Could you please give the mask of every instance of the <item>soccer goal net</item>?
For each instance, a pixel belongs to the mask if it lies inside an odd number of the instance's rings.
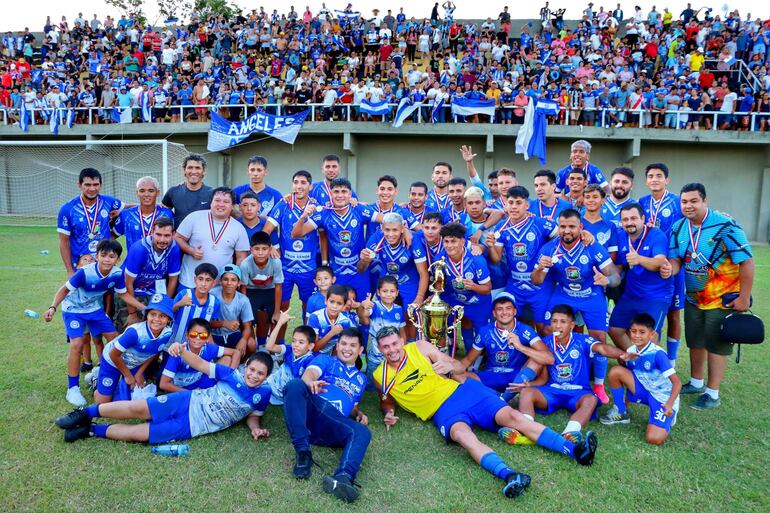
[[[161,186],[161,195],[169,186],[169,170],[176,177],[187,154],[184,145],[161,140],[133,140],[129,141],[0,141],[0,225],[55,226],[59,207],[79,194],[78,186],[78,176],[81,170],[89,167],[99,170],[103,178],[102,193],[117,197],[127,203],[137,203],[135,188],[138,179],[145,176],[151,176],[157,179]]]

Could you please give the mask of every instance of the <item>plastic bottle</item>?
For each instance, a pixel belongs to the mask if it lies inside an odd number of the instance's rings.
[[[190,450],[188,444],[169,444],[167,445],[163,445],[152,447],[152,453],[165,456],[183,456],[189,454]]]
[[[47,255],[49,254],[49,250],[41,250],[40,253],[42,255]]]
[[[31,318],[36,318],[34,319],[40,318],[40,314],[34,311],[29,309],[25,309],[24,311],[24,315]]]

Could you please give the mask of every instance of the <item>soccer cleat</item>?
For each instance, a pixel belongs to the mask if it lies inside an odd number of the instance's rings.
[[[354,502],[358,497],[360,493],[358,489],[360,486],[356,484],[344,474],[341,474],[333,476],[324,476],[322,485],[325,492],[331,494],[344,501],[350,503]]]
[[[80,367],[80,373],[85,373],[91,371],[94,367],[93,363],[89,362],[83,362]]]
[[[578,464],[585,466],[589,466],[593,464],[598,444],[598,437],[593,431],[587,431],[585,440],[575,447],[575,458]]]
[[[92,421],[82,408],[78,408],[65,415],[59,417],[54,421],[56,425],[62,429],[69,430],[81,426],[89,426]]]
[[[498,430],[498,435],[502,440],[511,445],[533,445],[536,443],[526,436],[522,434],[518,431],[514,429],[507,427],[503,427]]]
[[[600,422],[605,425],[624,424],[629,424],[631,420],[628,412],[620,413],[616,405],[613,405],[605,414],[600,417]]]
[[[84,376],[84,381],[86,385],[89,390],[94,391],[97,389],[99,369],[99,366],[96,366],[89,372]]]
[[[693,386],[690,381],[682,386],[680,393],[682,395],[686,395],[703,394],[705,391],[705,385],[698,387]]]
[[[608,404],[610,400],[606,393],[606,391],[603,383],[596,383],[592,386],[592,390],[599,400],[600,400],[601,404]]]
[[[502,489],[503,495],[508,498],[514,498],[520,496],[529,486],[531,482],[531,477],[526,474],[513,471],[515,472],[506,479],[506,484]]]
[[[715,399],[709,395],[705,393],[699,396],[695,403],[692,404],[690,408],[701,411],[714,409],[720,406],[721,402],[719,398]]]
[[[66,394],[66,400],[74,406],[79,407],[84,407],[87,403],[80,390],[78,386],[74,386],[69,388]]]
[[[64,435],[64,441],[68,443],[72,443],[78,440],[86,438],[92,436],[90,432],[90,424],[83,426],[78,426],[70,429],[66,429]]]
[[[306,479],[310,478],[312,471],[313,460],[311,451],[298,451],[296,457],[296,462],[293,471],[294,477],[298,479]]]
[[[571,442],[576,445],[580,444],[582,440],[582,436],[581,432],[577,431],[573,431],[569,432],[563,433],[562,434],[563,437]]]

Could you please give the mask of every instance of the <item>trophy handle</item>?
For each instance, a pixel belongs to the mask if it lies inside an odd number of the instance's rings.
[[[407,316],[412,324],[414,325],[416,329],[422,332],[423,328],[422,324],[418,321],[415,315],[415,311],[419,309],[419,306],[413,303],[408,305],[407,310]]]

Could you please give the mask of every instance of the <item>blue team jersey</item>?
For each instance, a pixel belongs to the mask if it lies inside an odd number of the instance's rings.
[[[241,195],[247,192],[252,192],[258,197],[260,204],[260,215],[265,216],[269,215],[272,210],[275,206],[282,198],[282,194],[276,189],[266,185],[265,188],[258,192],[254,191],[251,187],[249,183],[233,188],[233,192],[236,197],[236,203],[240,203],[240,199]]]
[[[330,188],[324,179],[323,180],[318,182],[313,183],[309,196],[316,201],[317,204],[321,206],[331,206]],[[357,198],[355,191],[351,190],[352,198]]]
[[[611,197],[607,197],[600,210],[601,217],[606,221],[613,223],[617,227],[621,227],[620,218],[620,210],[626,205],[635,203],[635,200],[629,197],[625,200],[617,204]]]
[[[428,192],[425,202],[425,207],[427,211],[432,212],[441,212],[445,209],[450,206],[450,200],[448,194],[449,193],[439,194],[434,189]]]
[[[626,367],[633,372],[637,379],[648,393],[661,403],[667,402],[672,392],[672,384],[670,377],[675,371],[665,351],[659,346],[650,342],[641,350],[633,344],[626,352],[640,355],[639,357],[626,363]],[[679,396],[672,407],[676,411],[679,407]]]
[[[375,232],[370,237],[366,245],[367,249],[376,252],[371,264],[378,270],[377,279],[386,275],[392,276],[398,280],[399,285],[410,283],[416,285],[419,281],[419,274],[416,267],[416,263],[421,263],[426,261],[425,251],[421,233],[414,233],[410,247],[403,241],[394,247],[387,243],[381,232]]]
[[[477,338],[473,344],[473,348],[486,352],[487,356],[484,370],[493,372],[516,371],[520,370],[529,357],[509,345],[508,340],[509,332],[516,334],[523,345],[529,347],[542,341],[535,331],[530,326],[514,320],[515,324],[512,330],[505,330],[498,328],[496,321],[482,327]]]
[[[591,355],[593,351],[593,345],[600,342],[588,335],[572,332],[566,346],[557,345],[553,335],[546,336],[543,341],[553,354],[555,359],[554,364],[547,367],[549,376],[547,386],[567,390],[590,390]]]
[[[268,222],[278,229],[278,240],[281,250],[281,260],[284,271],[298,274],[312,272],[316,267],[316,260],[319,250],[319,240],[318,233],[314,231],[300,238],[291,238],[292,228],[302,214],[303,209],[296,205],[292,199],[291,204],[283,199],[273,208],[268,218]]]
[[[440,211],[440,216],[441,214],[443,224],[447,224],[451,222],[457,222],[467,226],[468,216],[466,209],[456,210],[452,204]]]
[[[157,205],[152,215],[144,216],[140,213],[140,207],[136,206],[122,210],[116,219],[113,228],[113,233],[118,237],[125,234],[126,248],[130,248],[137,241],[149,236],[156,220],[162,217],[166,217],[173,220],[174,216],[170,209]]]
[[[366,386],[366,376],[353,366],[349,366],[328,355],[318,355],[308,367],[316,370],[319,374],[318,378],[328,383],[325,391],[318,396],[332,405],[342,414],[348,416],[361,399]]]
[[[542,201],[538,199],[532,199],[529,201],[530,205],[528,210],[537,217],[544,218],[554,221],[556,221],[560,213],[565,210],[572,208],[570,203],[558,197],[556,203],[551,207],[544,205]]]
[[[562,246],[561,240],[557,238],[549,242],[542,247],[540,254],[548,256],[556,260],[546,275],[546,279],[550,279],[561,292],[573,298],[585,298],[605,295],[601,285],[594,285],[594,266],[601,270],[612,263],[607,252],[601,245],[594,243],[585,247],[580,241],[576,241],[572,249],[568,250]]]
[[[283,400],[285,388],[289,381],[296,378],[301,378],[306,369],[315,358],[315,353],[309,352],[298,357],[294,355],[291,345],[281,345],[281,353],[283,357],[283,363],[275,370],[271,374],[266,381],[270,386],[272,391],[271,404],[278,405],[283,404]]]
[[[626,258],[630,250],[631,245],[640,256],[653,258],[657,255],[668,255],[668,237],[659,229],[645,227],[642,233],[636,241],[632,242],[626,232],[618,229],[619,247],[616,259],[618,266],[626,266],[624,295],[630,298],[645,300],[653,299],[657,301],[671,302],[674,291],[674,276],[665,279],[661,278],[658,271],[649,271],[641,265],[637,265],[632,268],[628,267]]]
[[[680,200],[679,196],[667,191],[659,201],[655,201],[652,195],[646,195],[639,199],[639,203],[644,210],[646,222],[651,225],[662,230],[668,236],[670,236],[673,225],[676,221],[682,218]]]
[[[170,356],[167,362],[162,374],[170,378],[175,386],[190,390],[208,388],[217,383],[207,375],[194,369],[179,356]],[[214,362],[223,356],[224,352],[224,347],[211,343],[207,343],[202,347],[198,356],[207,362]]]
[[[530,216],[516,224],[509,223],[507,218],[495,231],[500,234],[495,244],[498,247],[503,248],[503,252],[509,273],[508,283],[515,292],[527,298],[541,291],[541,287],[531,283],[531,274],[535,265],[538,261],[541,247],[557,234],[557,228],[553,221],[540,217]]]
[[[329,263],[336,277],[357,274],[357,265],[361,251],[365,246],[364,226],[372,219],[374,212],[371,207],[359,204],[354,207],[352,205],[346,208],[344,214],[340,215],[336,210],[324,208],[311,216],[307,221],[317,227],[325,230],[329,246]]]
[[[154,338],[146,321],[128,326],[122,334],[105,345],[102,355],[104,362],[112,366],[117,367],[111,358],[110,353],[114,347],[122,353],[121,357],[128,369],[135,369],[167,348],[170,344],[171,328],[167,326],[158,336]]]
[[[156,291],[156,283],[160,280],[165,281],[168,277],[180,275],[181,269],[181,251],[176,241],[172,240],[168,248],[161,253],[157,253],[152,246],[152,238],[150,236],[138,241],[129,247],[128,254],[124,263],[124,275],[134,278],[133,287],[135,296],[144,296],[153,295]]]
[[[408,228],[412,230],[416,228],[420,222],[417,217],[412,214],[410,210],[395,203],[390,209],[383,209],[377,201],[375,204],[370,206],[374,212],[384,215],[392,212],[400,214],[404,220]],[[367,230],[367,237],[371,237],[374,233],[381,233],[381,223],[372,220],[368,223]]]
[[[583,228],[594,236],[596,242],[605,248],[608,253],[618,252],[618,227],[613,223],[603,219],[595,222],[591,222],[581,217]]]
[[[374,305],[370,317],[369,332],[372,342],[378,331],[384,327],[391,326],[398,328],[405,327],[405,319],[404,310],[402,306],[393,303],[389,308],[382,304],[380,300],[376,298],[373,301]],[[369,348],[373,347],[370,344]]]
[[[587,180],[587,184],[597,184],[601,187],[606,187],[608,184],[606,178],[600,168],[589,162],[583,169],[586,173]],[[559,193],[569,193],[569,188],[567,185],[567,179],[573,167],[571,163],[557,171],[556,192]]]
[[[308,299],[306,307],[306,317],[310,317],[308,315],[317,311],[325,308],[326,296],[319,290],[315,290]]]
[[[185,295],[189,295],[192,300],[191,305],[182,307],[176,310],[173,325],[173,333],[171,338],[172,342],[182,342],[185,337],[189,323],[194,319],[199,318],[203,318],[209,321],[220,318],[220,301],[213,294],[209,293],[206,301],[203,305],[199,303],[193,289],[187,289],[179,292],[174,299],[174,304],[180,301]]]
[[[233,425],[252,413],[261,416],[269,403],[271,391],[269,386],[263,385],[252,388],[247,385],[241,372],[220,364],[210,363],[209,377],[216,379],[216,385],[205,389],[198,389],[190,392],[189,418],[190,432],[193,437],[222,430]]]
[[[70,292],[64,299],[61,304],[63,312],[72,313],[90,313],[102,309],[102,299],[107,292],[114,291],[119,294],[126,292],[123,271],[120,267],[114,266],[106,275],[102,275],[98,268],[98,263],[93,263],[77,270],[67,281],[65,285]]]
[[[329,332],[334,324],[339,324],[344,328],[353,327],[357,327],[357,324],[353,322],[348,312],[341,312],[334,323],[330,322],[326,309],[323,308],[308,315],[308,325],[315,330],[318,339],[325,337]],[[319,350],[319,353],[326,354],[330,354],[339,339],[339,335],[331,338],[323,348]]]
[[[64,204],[59,210],[57,222],[57,232],[68,236],[73,266],[77,263],[78,259],[85,254],[95,254],[97,245],[100,240],[110,239],[110,211],[123,209],[123,203],[117,198],[100,194],[94,204],[90,207],[86,207],[79,196]]]
[[[483,284],[487,283],[491,280],[488,266],[484,257],[480,256],[473,256],[467,246],[463,251],[463,255],[458,263],[452,262],[448,255],[445,255],[445,260],[447,264],[446,271],[446,280],[444,296],[445,300],[466,305],[473,305],[481,302],[479,294],[467,290],[461,281],[463,278],[472,280],[479,284]]]

